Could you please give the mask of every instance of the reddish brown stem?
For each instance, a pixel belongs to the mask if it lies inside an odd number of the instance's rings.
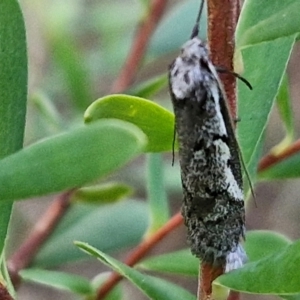
[[[240,5],[239,0],[207,0],[208,14],[208,40],[210,51],[211,59],[214,65],[224,68],[228,70],[233,70],[233,63],[234,49],[235,45],[234,40],[235,29],[240,11]],[[212,300],[212,282],[219,276],[224,273],[224,266],[219,267],[215,267],[202,261],[198,290],[198,300]],[[236,109],[237,105],[236,94],[236,81],[235,77],[229,74],[224,73],[220,75],[225,91],[232,118],[236,118]]]
[[[283,160],[299,152],[300,150],[300,139],[295,142],[282,151],[280,154],[276,155],[275,154],[271,152],[262,158],[258,166],[258,171],[260,172],[266,169]]]
[[[52,202],[47,210],[42,217],[38,220],[29,236],[19,248],[11,257],[8,261],[7,265],[10,276],[12,281],[15,286],[19,284],[20,279],[18,274],[20,270],[30,265],[31,262],[38,251],[43,244],[45,242],[69,207],[70,203],[69,201],[70,197],[74,190],[70,190],[60,195]]]
[[[240,298],[240,293],[236,291],[230,291],[229,295],[227,299],[228,300],[239,300]]]
[[[1,283],[0,284],[0,300],[13,300],[13,299],[9,293],[6,287]]]
[[[212,62],[216,66],[224,68],[228,70],[233,70],[233,59],[235,44],[234,38],[235,30],[240,10],[240,5],[239,0],[207,0],[208,12],[208,40]],[[229,74],[224,73],[219,75],[223,83],[232,117],[235,119],[236,115],[236,78]]]
[[[203,262],[200,266],[201,271],[200,272],[198,287],[198,295],[197,299],[206,300],[212,300],[212,283],[216,278],[224,273],[224,268],[222,267],[214,267],[209,264]]]
[[[124,263],[129,266],[133,266],[142,258],[160,241],[167,235],[184,222],[180,213],[175,214],[166,224],[152,235],[147,238],[130,253]],[[97,294],[97,300],[103,299],[111,290],[122,278],[122,276],[116,273],[112,273],[106,282],[99,290]]]
[[[150,38],[163,14],[167,4],[167,0],[151,0],[149,11],[145,20],[139,26],[135,35],[131,48],[124,65],[113,85],[110,93],[118,93],[124,91],[132,82],[137,72],[139,66],[143,58],[147,48]]]

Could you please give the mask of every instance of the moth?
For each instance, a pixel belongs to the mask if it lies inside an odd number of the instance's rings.
[[[169,69],[169,88],[175,116],[175,128],[178,139],[183,196],[182,212],[187,229],[187,233],[192,253],[198,257],[204,262],[217,266],[225,266],[225,272],[241,267],[247,258],[240,242],[245,238],[245,214],[242,176],[239,150],[226,102],[226,97],[215,66],[211,62],[208,49],[205,43],[198,38],[199,20],[203,6],[202,2],[198,17],[191,38],[182,47],[179,56],[174,60]]]

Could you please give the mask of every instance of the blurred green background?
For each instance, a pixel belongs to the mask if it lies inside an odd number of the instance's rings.
[[[137,24],[145,15],[147,0],[99,1],[85,0],[20,0],[24,16],[27,30],[29,65],[29,87],[28,109],[26,123],[25,146],[43,138],[83,124],[83,112],[93,101],[109,93],[113,82],[121,68],[130,47]],[[198,5],[198,1],[170,1],[167,11],[151,40],[147,53],[133,86],[137,86],[148,79],[165,74],[168,66],[189,34],[195,18],[194,13]],[[300,187],[296,181],[291,180],[283,182],[267,183],[259,184],[256,193],[257,207],[252,202],[248,204],[247,229],[272,229],[283,233],[292,238],[297,238],[300,227],[299,220],[300,206],[297,197]],[[24,239],[54,197],[41,198],[17,203],[14,209],[8,255],[12,253]],[[135,192],[131,198],[143,204],[146,197],[146,162],[143,156],[111,176],[106,180],[119,180],[134,187]],[[181,188],[178,164],[171,166],[172,156],[167,153],[163,157],[165,187],[172,206],[172,213],[177,211],[181,204]],[[21,286],[18,299],[61,299],[65,300],[74,299],[74,295],[27,283]],[[290,76],[291,92],[294,103],[295,116],[300,114],[299,84],[300,80],[299,62],[300,58],[300,49],[296,47],[288,71]],[[92,278],[105,267],[90,260],[84,260],[58,268]],[[185,247],[185,230],[183,227],[173,233],[156,248],[154,252],[164,252]],[[283,134],[276,110],[272,116],[268,130],[265,148],[269,149],[279,141]],[[89,230],[93,230],[94,239],[108,237],[113,233],[110,227],[104,228],[99,225],[102,217],[98,214],[88,222]],[[171,103],[165,86],[161,91],[150,99],[171,110]],[[147,299],[132,286],[127,284],[127,299]],[[190,278],[180,279],[186,288],[190,285],[192,289],[196,290],[196,280]],[[141,221],[146,229],[147,215],[141,206]],[[123,259],[125,252],[116,246],[113,250]],[[85,234],[86,227],[78,227],[74,235]],[[72,220],[76,225],[76,218],[80,219],[81,209],[77,208],[80,212]],[[139,241],[132,238],[131,246]],[[125,209],[121,203],[119,210]]]

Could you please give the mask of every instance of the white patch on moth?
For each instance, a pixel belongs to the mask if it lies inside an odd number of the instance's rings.
[[[200,150],[195,151],[193,154],[195,159],[198,160],[202,158],[203,158],[204,155],[204,151],[200,149]]]
[[[221,140],[217,140],[213,143],[220,149],[221,155],[220,160],[223,162],[221,163],[224,167],[226,185],[228,185],[227,192],[235,199],[241,201],[243,201],[243,192],[238,185],[238,184],[233,174],[231,169],[227,164],[227,163],[231,156],[229,148],[226,143],[225,143]]]
[[[228,191],[231,196],[238,200],[243,201],[243,192],[240,188],[232,172],[231,168],[227,166],[227,161],[231,158],[231,154],[229,148],[226,143],[225,144],[222,140],[218,140],[213,143],[218,145],[221,151],[221,160],[225,163],[225,168],[226,182],[228,186]],[[216,116],[219,121],[220,126],[219,130],[219,134],[227,136],[227,132],[225,123],[222,114],[220,106],[220,92],[219,88],[218,78],[216,77],[217,81],[212,84],[210,88],[213,98],[215,101]],[[217,76],[214,66],[209,63],[210,69],[214,75]]]
[[[182,48],[180,56],[177,57],[171,69],[170,84],[171,82],[172,91],[177,99],[183,99],[189,96],[191,91],[194,89],[194,85],[199,82],[204,81],[203,74],[200,67],[199,62],[200,58],[208,59],[208,53],[206,47],[198,37],[196,37],[184,44]],[[189,83],[186,82],[184,76],[189,76]]]
[[[229,253],[226,258],[226,262],[225,273],[242,267],[247,261],[247,256],[241,244],[238,244],[237,249],[236,247],[235,251]]]
[[[216,80],[210,87],[211,92],[214,100],[215,102],[215,106],[217,119],[218,119],[220,124],[219,133],[221,135],[226,135],[227,137],[227,132],[224,120],[221,112],[220,103],[220,92],[218,87],[218,83]]]

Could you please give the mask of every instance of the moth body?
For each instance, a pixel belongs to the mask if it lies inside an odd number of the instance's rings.
[[[204,261],[216,265],[226,265],[227,271],[241,266],[247,257],[239,242],[244,238],[245,227],[244,222],[244,207],[241,169],[238,148],[226,103],[224,92],[216,70],[209,58],[208,50],[203,42],[198,37],[194,37],[183,46],[180,54],[171,65],[169,72],[169,78],[170,92],[175,115],[175,124],[179,145],[179,154],[183,192],[183,203],[182,212],[188,232],[188,239],[191,245],[192,253]]]

